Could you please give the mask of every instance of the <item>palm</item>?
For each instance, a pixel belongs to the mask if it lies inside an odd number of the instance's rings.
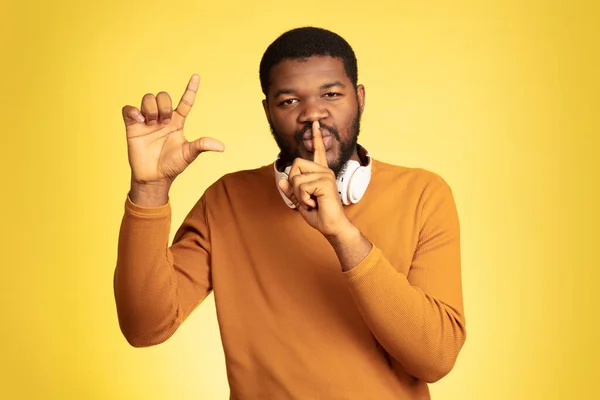
[[[158,96],[146,95],[142,101],[141,111],[131,106],[124,106],[123,115],[126,128],[129,161],[134,181],[140,183],[162,183],[172,181],[201,153],[205,151],[223,151],[223,144],[211,138],[201,138],[191,142],[186,139],[183,132],[185,120],[193,105],[198,86],[198,78],[195,74],[190,80],[186,89],[176,109],[172,109],[170,96],[162,91]]]
[[[190,143],[185,139],[183,131],[185,118],[175,111],[169,124],[165,126],[158,125],[148,126],[143,123],[138,123],[128,126],[126,130],[130,161],[135,180],[139,182],[148,182],[166,180],[173,180],[178,175],[193,161],[190,157]]]

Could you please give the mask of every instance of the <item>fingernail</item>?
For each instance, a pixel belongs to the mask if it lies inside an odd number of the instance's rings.
[[[140,122],[144,122],[144,120],[143,116],[139,115],[137,115],[136,118],[137,121]]]
[[[171,120],[167,118],[167,119],[162,120],[162,123],[165,125],[169,124]]]

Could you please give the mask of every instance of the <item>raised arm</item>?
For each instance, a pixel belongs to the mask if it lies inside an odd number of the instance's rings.
[[[163,91],[156,95],[148,94],[143,97],[141,107],[125,106],[122,111],[126,129],[129,162],[131,169],[131,189],[127,198],[119,236],[117,263],[114,276],[114,291],[120,327],[127,340],[134,346],[149,346],[162,342],[170,337],[191,311],[211,291],[209,258],[210,250],[210,240],[204,216],[205,211],[203,198],[196,204],[177,233],[172,248],[168,244],[171,221],[171,212],[168,193],[175,178],[204,151],[224,151],[224,146],[212,138],[201,138],[191,142],[187,141],[183,133],[184,123],[193,105],[199,82],[198,75],[193,75],[176,109],[172,109],[170,96]]]

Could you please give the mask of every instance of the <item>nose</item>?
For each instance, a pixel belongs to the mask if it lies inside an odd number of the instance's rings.
[[[324,119],[328,116],[328,112],[322,103],[318,101],[310,101],[305,103],[303,109],[299,115],[298,120],[299,124],[306,124],[307,122],[311,122],[318,121]]]

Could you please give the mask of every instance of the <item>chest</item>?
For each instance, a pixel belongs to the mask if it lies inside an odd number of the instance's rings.
[[[337,276],[341,268],[335,252],[323,236],[307,224],[298,212],[287,208],[274,206],[274,209],[232,209],[217,215],[211,226],[211,234],[213,269],[225,268],[238,271],[237,276],[243,276],[249,273],[271,275],[276,279],[301,280],[308,276],[315,280],[327,280],[332,276]],[[363,235],[380,249],[391,264],[401,273],[408,274],[418,240],[419,228],[418,216],[413,207],[394,207],[392,202],[383,201],[375,204],[358,204],[345,207],[346,214],[352,223],[359,228]]]

